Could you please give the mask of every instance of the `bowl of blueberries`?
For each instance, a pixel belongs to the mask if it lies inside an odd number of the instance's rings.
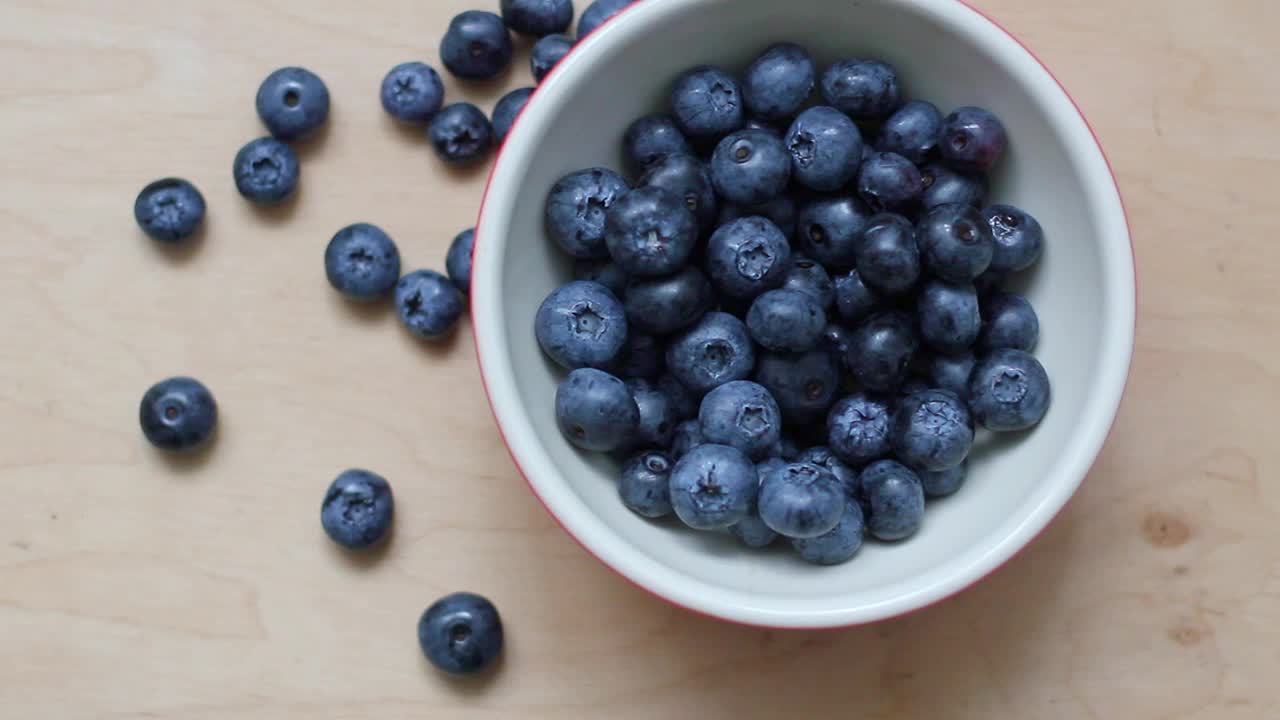
[[[1049,524],[1084,479],[1110,430],[1127,379],[1134,333],[1136,276],[1123,205],[1101,148],[1070,97],[1041,63],[1002,28],[962,2],[947,0],[637,0],[581,40],[544,78],[511,129],[490,178],[475,238],[470,295],[477,352],[494,414],[515,462],[546,510],[586,549],[627,579],[677,605],[725,620],[768,627],[821,628],[877,621],[926,606],[970,586],[1013,556]]]

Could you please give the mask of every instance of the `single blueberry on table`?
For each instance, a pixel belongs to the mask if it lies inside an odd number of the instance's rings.
[[[1007,143],[1005,128],[996,116],[982,107],[960,107],[947,116],[944,121],[940,151],[944,161],[951,167],[961,172],[987,172],[996,164],[1004,153]]]
[[[653,379],[663,372],[665,365],[665,348],[659,340],[651,335],[633,331],[630,327],[626,342],[613,361],[604,369],[624,379],[640,378]]]
[[[940,279],[953,283],[970,282],[987,270],[993,255],[993,242],[991,230],[979,211],[971,205],[950,204],[937,206],[924,213],[917,225],[917,241],[925,269]]]
[[[666,335],[695,324],[714,304],[714,295],[711,285],[702,272],[692,266],[686,266],[674,274],[653,278],[634,278],[628,282],[624,295],[624,306],[629,325],[637,330],[658,335]]]
[[[456,235],[449,246],[446,257],[446,272],[452,283],[464,294],[469,294],[473,252],[474,246],[474,228],[469,228]]]
[[[926,101],[914,100],[906,103],[890,116],[882,126],[877,145],[879,150],[898,154],[917,164],[923,163],[937,147],[942,135],[943,116],[937,107]]]
[[[597,0],[586,7],[581,15],[577,31],[577,36],[579,40],[585,37],[601,25],[607,20],[618,13],[634,0]]]
[[[670,446],[674,430],[678,420],[666,394],[655,384],[643,378],[634,378],[626,382],[635,401],[639,414],[639,420],[629,444],[637,448],[666,448]]]
[[[930,348],[943,353],[960,353],[970,348],[976,340],[982,325],[977,294],[972,283],[948,283],[930,279],[924,283],[917,297],[917,320],[921,338]]]
[[[870,288],[864,281],[858,270],[854,269],[835,278],[836,302],[836,309],[841,318],[848,323],[858,323],[867,317],[879,306],[880,300],[878,293]]]
[[[495,141],[500,144],[505,138],[535,89],[530,86],[513,90],[505,95],[495,104],[492,114],[492,125]]]
[[[535,335],[542,350],[553,360],[567,369],[586,367],[602,367],[614,361],[623,347],[628,335],[628,325],[622,303],[601,284],[588,281],[573,281],[558,288],[550,293],[540,306],[535,317]]]
[[[414,335],[427,340],[443,339],[453,331],[465,308],[462,295],[446,276],[431,270],[417,270],[403,276],[395,286],[394,297],[397,313],[401,321]]]
[[[881,120],[890,115],[899,105],[900,93],[896,69],[882,61],[867,59],[843,59],[835,62],[823,73],[821,80],[821,93],[827,104],[832,106],[859,122],[873,122]]]
[[[1024,270],[1034,264],[1040,257],[1043,247],[1043,230],[1039,222],[1026,211],[1011,205],[994,205],[983,210],[982,214],[992,231],[994,246],[990,269],[999,273],[1010,273]]]
[[[269,136],[251,141],[238,152],[233,163],[233,173],[238,192],[244,197],[256,203],[266,205],[279,203],[289,197],[295,190],[299,181],[300,167],[296,152],[283,142]]]
[[[973,422],[965,402],[953,393],[943,390],[926,390],[912,395],[900,402],[894,413],[891,424],[891,440],[898,457],[910,466],[930,471],[941,471],[958,465],[966,459],[975,438]]]
[[[725,225],[742,218],[756,216],[763,217],[776,225],[786,238],[790,239],[795,234],[797,211],[796,202],[790,194],[784,193],[767,202],[758,205],[746,206],[741,206],[730,203],[721,203],[719,215],[716,222],[717,226]]]
[[[937,498],[946,496],[954,493],[962,486],[967,476],[968,466],[968,461],[966,460],[960,464],[941,471],[919,471],[918,474],[926,496],[930,498]]]
[[[789,119],[799,112],[811,94],[815,84],[816,70],[813,58],[805,48],[793,43],[778,43],[769,47],[748,66],[742,85],[743,98],[747,109],[755,116],[768,121],[781,121]]]
[[[706,264],[710,280],[720,292],[734,298],[749,300],[769,289],[778,287],[785,280],[790,264],[790,247],[781,229],[763,217],[745,217],[719,227],[708,240],[706,252]]]
[[[574,262],[573,275],[575,280],[593,281],[603,285],[618,298],[624,298],[626,289],[629,279],[625,272],[614,263],[606,259],[579,259]]]
[[[758,498],[753,501],[746,517],[729,527],[729,533],[745,546],[752,548],[762,548],[770,545],[777,539],[778,534],[766,525],[760,517],[757,504]],[[760,477],[775,463],[784,463],[780,458],[773,458],[757,464],[757,473]]]
[[[365,301],[381,298],[389,294],[399,279],[401,266],[400,254],[394,242],[383,230],[369,223],[358,223],[343,228],[334,235],[326,248],[324,259],[326,275],[330,285],[351,299]]]
[[[134,206],[134,217],[141,229],[152,239],[167,243],[178,243],[194,235],[202,223],[206,212],[206,203],[201,193],[187,180],[176,178],[166,178],[148,184],[137,196]]]
[[[860,479],[862,495],[860,501],[867,510],[866,517],[867,530],[879,540],[892,541],[904,539],[914,534],[923,522],[924,512],[924,494],[921,482],[916,473],[908,467],[894,460],[878,460],[863,469]]]
[[[494,77],[510,64],[513,51],[512,42],[506,26],[498,15],[487,11],[471,10],[462,12],[453,18],[441,40],[439,52],[443,64],[455,76],[467,79],[482,79]]]
[[[719,68],[707,65],[703,65],[689,69],[678,77],[673,86],[670,101],[673,115],[678,125],[686,136],[695,140],[710,140],[741,128],[745,120],[744,105],[739,84],[732,76]]]
[[[748,205],[760,204],[776,198],[785,190],[790,179],[791,167],[790,157],[780,138],[766,131],[755,129],[743,129],[725,136],[717,145],[711,158],[710,173],[716,192],[723,198],[733,203]]]
[[[752,458],[765,458],[770,448],[780,440],[782,421],[778,404],[766,388],[754,382],[741,380],[726,383],[710,391],[702,400],[698,416],[702,435],[707,442],[733,446]]]
[[[417,629],[419,644],[426,658],[438,669],[453,675],[469,675],[482,671],[496,660],[503,648],[503,627],[497,610],[489,600],[473,593],[459,592],[443,597],[431,605],[420,618]]]
[[[891,295],[901,294],[914,287],[920,275],[920,259],[915,237],[915,228],[905,217],[893,214],[880,214],[870,218],[864,231],[862,241],[855,249],[855,259],[860,278],[874,290]]]
[[[640,422],[640,412],[630,388],[621,380],[603,371],[592,368],[579,368],[569,373],[558,386],[555,398],[555,413],[557,425],[565,438],[575,446],[587,450],[606,452],[626,448],[633,440]]]
[[[813,538],[830,531],[838,524],[844,512],[846,497],[844,489],[834,475],[819,466],[809,463],[798,462],[771,469],[761,479],[759,491],[758,506],[761,518],[768,527],[788,538]]]
[[[966,399],[968,394],[968,379],[977,360],[972,352],[966,351],[955,355],[935,354],[929,359],[928,374],[933,387],[951,392],[962,399]]]
[[[658,387],[667,395],[669,404],[673,412],[681,421],[696,417],[701,399],[691,392],[673,375],[668,372],[661,375],[657,381]]]
[[[637,454],[625,462],[622,467],[618,487],[619,495],[625,507],[642,517],[653,518],[665,517],[673,512],[670,494],[670,472],[675,462],[665,453],[651,450]]]
[[[573,49],[574,40],[563,34],[551,34],[541,38],[533,45],[530,55],[530,67],[535,83],[539,84],[562,59]]]
[[[503,20],[510,29],[517,33],[539,37],[566,31],[572,22],[574,10],[572,0],[501,0],[500,7]]]
[[[683,457],[695,447],[705,444],[705,440],[701,433],[700,424],[696,417],[680,422],[675,428],[670,449],[670,454],[673,459],[678,460]]]
[[[841,459],[850,464],[859,465],[884,456],[891,452],[890,427],[891,415],[889,405],[882,400],[863,393],[859,393],[839,399],[832,407],[827,419],[828,443],[832,451]]]
[[[802,253],[819,261],[829,270],[836,271],[853,267],[857,250],[872,214],[861,201],[849,196],[834,196],[817,199],[802,206],[798,215],[796,236]]]
[[[746,316],[746,323],[752,338],[764,348],[778,352],[805,352],[816,347],[827,324],[826,313],[811,294],[795,290],[779,289],[763,293],[754,300]]]
[[[643,187],[631,191],[615,201],[605,214],[605,243],[611,257],[627,273],[634,276],[656,276],[670,274],[678,270],[686,263],[693,251],[698,238],[698,227],[694,216],[681,197],[659,187]]]
[[[979,358],[970,376],[968,402],[973,417],[979,424],[993,431],[1013,431],[1026,429],[1038,424],[1047,412],[1051,394],[1049,378],[1044,368],[1035,357],[1024,351],[1011,349],[999,349]]]
[[[329,114],[330,100],[328,89],[320,78],[308,70],[297,67],[285,67],[272,72],[261,84],[256,96],[256,107],[258,115],[273,137],[287,141],[300,138],[312,132],[324,124]]]
[[[745,454],[736,448],[723,444],[707,443],[693,448],[676,462],[670,477],[670,491],[673,508],[682,522],[695,529],[706,530],[727,528],[746,518],[758,491],[759,481],[755,466]]]
[[[494,132],[491,122],[480,109],[471,103],[459,102],[447,106],[434,115],[428,127],[428,137],[437,156],[449,164],[467,164],[483,159],[494,144]]]
[[[611,170],[597,167],[573,172],[561,177],[550,189],[544,207],[544,223],[548,234],[564,251],[575,258],[604,259],[610,257],[605,241],[605,215],[616,201],[628,192],[629,186],[624,178]]]
[[[703,394],[727,382],[746,379],[750,376],[756,361],[754,347],[746,327],[738,318],[723,312],[708,312],[696,325],[673,340],[667,350],[667,366],[672,375],[694,394]]]
[[[911,363],[919,344],[914,326],[910,317],[900,311],[883,311],[870,316],[856,327],[850,339],[849,351],[846,356],[846,364],[857,381],[866,389],[875,392],[889,392],[894,390],[906,379]]]
[[[926,210],[945,204],[963,204],[978,207],[982,205],[988,190],[986,178],[980,174],[967,174],[956,172],[941,164],[929,164],[920,169],[924,189],[921,198],[921,207]]]
[[[623,141],[623,150],[625,158],[634,171],[643,172],[663,158],[672,155],[691,155],[693,150],[673,119],[667,115],[648,115],[633,121],[624,134]]]
[[[153,446],[166,451],[191,451],[201,446],[213,435],[217,422],[217,405],[208,388],[195,379],[187,377],[172,377],[157,383],[148,389],[141,400],[139,411],[140,424],[144,435]]]
[[[803,560],[817,565],[833,565],[845,562],[852,558],[861,547],[865,530],[865,523],[861,507],[857,501],[846,500],[844,513],[839,522],[832,530],[813,538],[791,538],[792,546]]]
[[[373,546],[386,538],[392,524],[394,509],[394,501],[390,486],[383,477],[363,469],[350,469],[341,473],[331,484],[325,494],[321,510],[321,520],[324,531],[336,543],[350,550],[360,550]]]
[[[829,447],[820,445],[811,447],[798,454],[795,461],[797,462],[814,464],[826,470],[836,477],[849,498],[855,498],[859,490],[859,475],[855,469],[846,463]]]
[[[816,106],[801,112],[791,124],[784,137],[784,144],[791,158],[792,176],[797,183],[809,189],[824,192],[836,191],[846,185],[856,175],[862,156],[863,142],[857,126],[844,114],[837,109],[825,106]]]
[[[409,123],[426,123],[443,106],[444,88],[438,73],[426,63],[414,61],[400,64],[391,69],[385,77],[380,90],[380,100],[387,113],[401,121]]]
[[[1030,302],[1022,295],[994,290],[981,301],[982,328],[978,338],[978,347],[981,352],[1004,348],[1010,348],[1029,352],[1034,349],[1039,337],[1039,325],[1038,318]]]
[[[876,211],[907,212],[916,205],[923,190],[923,180],[917,167],[908,159],[898,154],[878,151],[862,162],[858,173],[857,188],[860,198]]]
[[[699,158],[686,154],[669,154],[650,164],[636,187],[657,187],[668,191],[682,200],[697,221],[699,229],[708,229],[714,224],[718,211],[718,202],[711,176],[706,164]]]
[[[830,276],[819,262],[806,257],[793,255],[790,268],[787,272],[780,287],[784,289],[789,289],[804,292],[812,296],[824,310],[828,310],[835,304],[835,286]]]

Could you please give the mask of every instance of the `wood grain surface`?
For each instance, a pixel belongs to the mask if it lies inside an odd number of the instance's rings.
[[[194,720],[388,718],[1105,718],[1186,720],[1280,718],[1280,488],[1275,420],[1280,372],[1280,209],[1274,196],[1280,161],[1280,4],[1271,0],[977,1],[1038,53],[1072,92],[1107,148],[1129,206],[1140,273],[1139,329],[1132,376],[1115,431],[1083,489],[1048,532],[993,577],[948,602],[895,621],[837,632],[786,634],[696,618],[637,590],[592,559],[552,522],[524,486],[500,442],[480,386],[468,327],[439,349],[412,341],[386,307],[354,310],[325,284],[321,250],[336,228],[362,219],[379,223],[399,241],[407,267],[441,267],[449,239],[474,221],[486,170],[446,171],[418,133],[396,127],[378,107],[377,86],[389,66],[413,58],[437,64],[438,39],[452,14],[493,0],[222,0],[0,0],[0,219],[0,499],[0,718],[190,718]],[[251,100],[265,72],[284,64],[308,65],[329,83],[335,106],[327,133],[304,146],[301,196],[280,211],[255,211],[234,193],[229,164],[240,144],[262,133]],[[413,635],[418,613],[438,595],[463,587],[491,595],[505,615],[509,645],[499,672],[477,683],[445,682],[424,663]],[[393,480],[399,507],[394,540],[378,556],[355,562],[336,551],[321,533],[317,511],[326,483],[345,466],[368,466]],[[224,411],[215,448],[190,460],[172,461],[150,450],[137,430],[137,401],[150,382],[180,372],[206,380]],[[134,195],[148,180],[184,175],[203,189],[211,209],[207,230],[193,251],[168,253],[143,238],[130,217]],[[488,109],[507,88],[530,83],[523,44],[512,72],[497,83],[447,89]]]

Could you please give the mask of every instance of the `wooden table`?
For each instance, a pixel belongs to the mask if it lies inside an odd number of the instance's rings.
[[[527,492],[500,442],[479,384],[468,326],[445,348],[423,348],[384,307],[355,311],[329,289],[321,272],[321,248],[340,225],[377,221],[398,240],[408,267],[441,267],[448,240],[473,220],[486,170],[446,171],[417,134],[397,127],[379,109],[375,91],[386,68],[411,57],[431,61],[448,18],[477,0],[334,2],[3,0],[0,4],[0,167],[0,209],[7,238],[0,246],[0,491],[0,718],[41,718],[627,718],[1263,718],[1280,717],[1280,496],[1276,415],[1280,369],[1280,211],[1274,190],[1280,164],[1280,5],[1270,0],[1084,0],[1072,3],[983,0],[977,3],[1032,46],[1071,90],[1106,145],[1128,202],[1141,274],[1136,362],[1116,429],[1085,487],[1049,531],[995,576],[941,606],[877,626],[825,633],[776,633],[703,620],[638,591],[575,546]],[[305,147],[300,199],[279,212],[257,212],[236,196],[228,171],[236,148],[261,132],[251,101],[259,80],[281,63],[311,66],[326,79],[336,101],[328,133]],[[413,636],[417,615],[436,596],[465,586],[495,598],[509,626],[504,667],[484,683],[447,683],[424,664]],[[321,493],[338,469],[367,465],[392,479],[400,507],[394,541],[380,556],[355,563],[332,548],[317,523]],[[213,387],[224,412],[216,448],[189,461],[169,461],[146,446],[136,424],[137,401],[149,383],[176,372],[196,375]],[[212,208],[205,237],[192,252],[165,253],[140,235],[130,215],[134,194],[147,181],[173,173],[195,181]],[[447,81],[450,95],[488,106],[508,88],[528,83],[524,46],[508,79],[476,89]]]

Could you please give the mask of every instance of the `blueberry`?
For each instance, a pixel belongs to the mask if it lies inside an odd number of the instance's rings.
[[[769,47],[751,63],[745,74],[742,89],[745,105],[752,114],[766,120],[779,121],[788,119],[798,113],[808,99],[814,87],[816,74],[813,58],[805,48],[792,43],[779,43]]]
[[[890,115],[899,106],[900,94],[896,70],[891,66],[878,60],[862,59],[843,59],[835,62],[824,72],[821,81],[821,93],[827,103],[858,121],[879,121]]]
[[[738,299],[750,299],[771,288],[776,288],[784,281],[790,265],[790,247],[784,235],[773,223],[762,217],[746,217],[719,227],[708,240],[706,258],[708,273],[712,282],[720,292]]]
[[[987,182],[981,174],[966,174],[956,172],[940,164],[929,164],[920,169],[924,190],[921,197],[921,207],[926,210],[941,205],[957,203],[980,207],[987,193]]]
[[[862,153],[863,142],[857,126],[844,114],[831,107],[819,106],[806,109],[793,121],[784,137],[785,146],[791,157],[792,176],[798,184],[813,190],[827,192],[838,190],[849,182],[856,174]]]
[[[701,435],[700,423],[694,418],[680,422],[675,428],[670,449],[670,454],[672,458],[677,460],[683,457],[695,447],[705,444],[705,438]]]
[[[975,421],[992,431],[1013,431],[1027,429],[1039,423],[1047,411],[1051,395],[1049,379],[1043,367],[1036,358],[1024,351],[1012,349],[1000,349],[980,358],[972,371],[969,381],[969,406]]]
[[[874,392],[888,392],[894,390],[906,379],[911,361],[918,347],[918,340],[911,319],[903,313],[895,311],[883,311],[870,316],[856,327],[851,337],[846,363],[856,380],[865,388]]]
[[[795,538],[791,540],[792,546],[803,560],[820,565],[833,565],[845,562],[852,558],[861,547],[865,528],[865,524],[861,507],[858,502],[846,501],[844,513],[839,522],[832,530],[813,538]]]
[[[878,294],[867,285],[858,271],[855,269],[835,278],[836,302],[836,309],[842,319],[850,323],[858,323],[867,317],[878,307],[880,300]]]
[[[749,377],[755,365],[754,347],[745,325],[734,316],[720,312],[706,313],[695,326],[676,338],[668,347],[666,360],[669,371],[688,389],[697,394],[705,393],[724,383]]]
[[[490,601],[476,594],[461,592],[443,597],[431,605],[420,618],[417,629],[420,646],[427,659],[440,670],[455,675],[466,675],[476,673],[491,665],[501,652],[503,645],[503,628],[498,612]]]
[[[841,459],[850,464],[859,465],[884,456],[890,452],[890,409],[884,401],[860,392],[838,400],[831,409],[827,421],[829,447]]]
[[[876,211],[904,212],[914,207],[923,191],[923,182],[919,171],[911,161],[897,153],[877,152],[862,162],[858,173],[857,188],[860,198]]]
[[[567,369],[605,366],[617,357],[627,339],[628,327],[622,303],[601,284],[588,281],[573,281],[554,290],[542,303],[535,317],[535,334],[541,348],[553,360]]]
[[[658,387],[667,395],[669,405],[676,417],[683,421],[695,417],[699,408],[700,399],[691,392],[673,375],[669,373],[664,373],[657,380]]]
[[[438,157],[450,164],[467,164],[483,159],[492,147],[494,140],[494,130],[489,120],[479,108],[468,102],[458,102],[446,106],[431,119],[428,129],[428,137]]]
[[[913,100],[903,105],[886,120],[881,130],[877,146],[880,150],[898,154],[917,164],[923,163],[937,147],[941,139],[943,116],[936,106],[926,101]]]
[[[766,472],[760,483],[758,505],[761,518],[768,527],[788,538],[814,538],[832,530],[839,522],[844,512],[845,492],[837,478],[825,469],[810,463],[792,463]]]
[[[917,299],[917,318],[921,339],[932,349],[945,353],[960,353],[971,347],[977,338],[982,321],[976,292],[972,283],[947,283],[935,280],[924,282]]]
[[[726,383],[710,391],[702,400],[698,416],[702,434],[706,442],[733,446],[753,458],[764,458],[771,447],[780,440],[782,420],[778,404],[766,388],[754,382],[740,380]]]
[[[835,285],[826,271],[817,261],[801,256],[792,256],[791,266],[784,277],[781,288],[795,290],[807,293],[817,301],[824,311],[830,309],[835,303]]]
[[[951,392],[962,399],[966,399],[968,394],[968,380],[977,359],[971,352],[964,352],[956,355],[936,354],[929,359],[929,378],[934,387]]]
[[[448,249],[445,262],[447,274],[453,284],[464,294],[469,293],[473,248],[474,250],[474,228],[469,228],[455,236]]]
[[[743,129],[725,136],[717,145],[711,159],[710,173],[716,192],[728,201],[744,205],[754,205],[766,202],[780,195],[786,188],[790,178],[791,168],[790,157],[780,138],[766,131],[755,129]]]
[[[627,386],[631,391],[639,413],[639,420],[629,444],[639,448],[668,448],[672,440],[674,429],[678,421],[666,395],[657,385],[642,378],[635,378],[627,381]]]
[[[900,402],[894,413],[891,423],[891,440],[898,457],[911,466],[930,471],[941,471],[960,464],[967,456],[974,440],[974,425],[966,404],[956,394],[943,390],[928,390],[914,394]]]
[[[383,477],[363,469],[350,469],[341,473],[327,489],[321,508],[321,521],[326,534],[336,543],[348,549],[359,550],[373,546],[386,538],[392,524],[394,503],[390,485]]]
[[[572,22],[574,12],[572,0],[501,0],[500,7],[503,21],[513,32],[540,37],[556,33],[564,33]]]
[[[496,143],[501,144],[535,89],[530,86],[513,90],[505,95],[496,103],[492,112],[492,125],[493,133]]]
[[[167,178],[147,184],[137,197],[134,205],[134,217],[141,229],[152,239],[168,243],[178,243],[194,235],[202,223],[206,212],[206,205],[202,194],[188,181],[177,178]]]
[[[636,187],[655,187],[665,189],[680,199],[697,220],[699,228],[708,229],[714,224],[717,216],[717,200],[711,176],[705,163],[692,155],[682,154],[669,154],[649,165]]]
[[[976,107],[960,107],[945,118],[940,149],[943,159],[950,167],[963,172],[984,172],[990,170],[1000,159],[1006,147],[1007,141],[1005,129],[999,119],[987,110]]]
[[[530,68],[536,84],[540,84],[555,66],[573,49],[574,41],[569,37],[562,34],[551,34],[539,39],[533,46],[530,52]]]
[[[547,233],[569,255],[578,258],[605,259],[609,254],[605,241],[605,216],[610,207],[629,190],[627,183],[621,176],[610,170],[598,167],[573,172],[561,177],[550,189],[544,207],[544,222]]]
[[[974,281],[975,288],[981,298],[986,296],[993,292],[998,291],[1005,278],[1004,273],[995,272],[989,268],[980,275]]]
[[[787,128],[778,126],[761,118],[749,116],[743,125],[743,129],[761,130],[770,133],[779,137],[783,137]]]
[[[906,466],[893,460],[880,460],[869,465],[863,470],[860,479],[864,504],[869,511],[866,517],[868,531],[878,539],[889,541],[900,540],[910,536],[916,532],[922,523],[924,514],[924,494],[921,482],[916,473]]]
[[[407,62],[395,66],[385,77],[381,86],[380,97],[383,108],[392,116],[401,121],[411,123],[426,123],[443,106],[444,88],[438,73],[430,66],[421,62]]]
[[[672,274],[686,263],[693,251],[698,235],[697,222],[681,197],[659,187],[642,187],[628,193],[615,201],[606,213],[605,228],[605,242],[611,257],[627,273],[634,276],[654,276]]]
[[[720,137],[742,127],[745,118],[740,86],[733,77],[721,69],[706,64],[689,69],[677,78],[672,89],[670,102],[675,120],[686,136],[696,140],[707,140]]]
[[[767,526],[759,516],[757,501],[753,500],[746,517],[729,527],[729,533],[744,545],[751,548],[762,548],[771,545],[778,537],[777,533]],[[773,463],[783,463],[779,458],[772,458],[756,465],[757,475],[762,476]]]
[[[233,172],[238,192],[244,197],[256,203],[266,205],[279,203],[289,197],[295,190],[299,181],[300,167],[296,153],[288,145],[274,138],[266,137],[251,141],[238,152],[233,163]]]
[[[586,7],[580,17],[577,34],[579,40],[585,37],[610,18],[618,13],[634,0],[597,0]]]
[[[813,446],[798,454],[795,461],[797,462],[814,464],[830,472],[840,483],[848,498],[855,498],[859,491],[859,476],[856,470],[846,463],[828,446]]]
[[[851,335],[850,331],[842,325],[835,323],[828,323],[820,340],[820,348],[832,355],[839,367],[843,367],[844,358],[848,350],[849,339]]]
[[[350,298],[363,301],[376,299],[387,296],[400,278],[401,261],[397,247],[390,237],[381,229],[368,223],[358,223],[344,228],[334,235],[327,246],[324,257],[325,270],[330,285]]]
[[[901,294],[913,288],[920,275],[920,259],[915,237],[915,229],[907,219],[899,215],[889,214],[879,214],[870,219],[855,253],[856,264],[861,278],[875,290],[888,294]]]
[[[1027,212],[1011,205],[993,205],[982,212],[993,235],[994,247],[990,268],[998,273],[1009,273],[1024,270],[1036,262],[1042,253],[1043,245],[1043,231],[1039,222]]]
[[[603,285],[618,298],[623,298],[629,279],[625,272],[614,263],[608,260],[579,259],[574,262],[573,277],[577,280],[584,280],[597,282]]]
[[[672,504],[677,516],[689,527],[704,530],[726,528],[737,523],[747,517],[758,490],[759,482],[755,467],[747,456],[736,448],[726,445],[707,443],[695,447],[676,462],[670,477],[670,489]]]
[[[1039,324],[1037,316],[1031,304],[1022,295],[997,291],[986,296],[981,303],[982,326],[978,341],[978,348],[983,351],[1005,348],[1010,348],[1030,352],[1037,343],[1039,335]]]
[[[800,210],[797,222],[797,238],[803,254],[819,261],[830,270],[842,270],[852,267],[855,262],[856,252],[872,213],[856,198],[836,196],[817,199],[804,205]]]
[[[606,369],[616,375],[625,379],[638,378],[653,379],[663,372],[665,364],[665,348],[654,336],[639,332],[629,331],[626,341],[616,357]]]
[[[453,331],[465,307],[462,295],[444,275],[431,270],[417,270],[404,275],[394,287],[394,299],[398,315],[403,324],[415,335],[423,339],[434,340],[443,338]]]
[[[934,498],[946,496],[954,493],[962,486],[967,476],[968,464],[967,460],[958,465],[939,471],[922,471],[918,473],[923,489],[927,497]]]
[[[496,76],[511,62],[513,50],[511,38],[501,18],[497,15],[486,11],[471,10],[462,12],[453,18],[441,40],[439,52],[442,62],[449,71],[457,77],[471,79],[484,79]]]
[[[217,406],[211,393],[201,382],[188,377],[172,377],[157,383],[147,390],[140,404],[139,413],[140,425],[145,436],[154,447],[169,451],[190,451],[204,444],[214,432],[217,420]]]
[[[815,298],[810,294],[794,290],[780,289],[765,292],[754,300],[747,314],[746,323],[752,338],[764,348],[778,352],[804,352],[816,347],[827,324],[826,314]]]
[[[320,78],[308,70],[297,67],[285,67],[272,72],[259,87],[256,97],[256,107],[258,115],[273,137],[286,141],[300,138],[319,128],[327,119],[330,107],[330,96],[327,88]]]
[[[730,203],[721,203],[716,225],[724,225],[745,217],[759,216],[767,219],[776,225],[786,238],[791,238],[795,234],[797,210],[795,200],[788,194],[784,193],[767,202],[758,205],[748,206],[741,206]]]
[[[622,467],[618,487],[619,494],[624,505],[633,512],[646,518],[657,518],[666,516],[672,513],[670,490],[670,474],[674,463],[672,459],[664,453],[657,451],[647,451],[631,457]]]
[[[673,119],[666,115],[648,115],[635,120],[626,130],[623,140],[623,152],[633,170],[642,172],[669,155],[691,155],[693,150]]]
[[[580,368],[570,372],[561,382],[557,389],[555,399],[555,416],[560,431],[569,442],[582,449],[597,451],[612,451],[627,447],[633,440],[640,422],[640,412],[630,388],[621,380],[603,371],[592,368]]]
[[[656,278],[633,278],[626,287],[624,305],[629,325],[641,331],[661,335],[666,335],[687,327],[698,321],[714,305],[714,295],[711,285],[703,274],[693,266],[686,266],[675,274]]]
[[[950,204],[935,207],[924,213],[917,226],[917,241],[925,269],[941,279],[952,283],[971,282],[988,268],[993,254],[993,242],[991,230],[978,210],[970,205]]]
[[[784,434],[779,443],[777,448],[778,454],[778,459],[793,460],[800,454],[800,450],[795,439]]]

